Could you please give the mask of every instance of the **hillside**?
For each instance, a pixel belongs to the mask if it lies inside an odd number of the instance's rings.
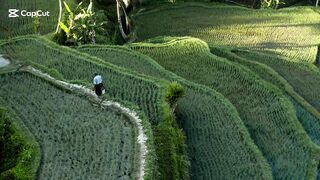
[[[178,179],[320,179],[320,96],[318,90],[320,86],[319,54],[320,34],[320,12],[318,8],[307,6],[295,6],[279,9],[252,9],[220,2],[144,1],[121,2],[118,7],[106,0],[96,0],[91,7],[90,0],[84,1],[84,8],[72,13],[78,0],[68,0],[71,10],[64,6],[63,24],[58,34],[54,34],[57,25],[60,1],[20,0],[0,2],[0,108],[0,126],[1,150],[5,152],[0,158],[4,165],[0,167],[0,179],[137,179],[141,180]],[[8,9],[51,11],[51,16],[38,18],[24,17],[8,18]],[[98,98],[94,93],[92,81],[96,72],[101,75],[107,92]],[[125,31],[132,31],[128,38],[121,38],[118,21],[129,27]]]
[[[306,84],[303,86],[299,86],[299,88],[304,88],[312,85],[317,86],[318,84],[311,79],[317,78],[317,68],[309,64],[301,63],[297,64],[292,62],[288,63],[285,59],[278,58],[273,56],[268,56],[265,54],[250,52],[245,52],[249,55],[255,55],[254,60],[249,58],[249,56],[241,57],[236,54],[234,54],[240,50],[235,50],[215,47],[211,47],[211,52],[221,57],[227,58],[229,60],[243,65],[248,67],[262,78],[267,81],[277,86],[292,102],[295,107],[297,116],[304,128],[315,143],[319,144],[319,132],[320,114],[315,107],[310,104],[303,98],[299,95],[305,95],[302,93],[297,93],[294,87],[298,87],[294,83],[290,83],[290,80],[297,80]],[[273,61],[269,59],[271,61],[263,61],[268,62],[273,69],[268,66],[260,61],[255,60],[259,60],[259,56],[263,57],[266,56],[266,57],[278,59],[278,61]],[[316,94],[316,90],[312,88],[308,90],[308,95]],[[315,74],[305,76],[301,74],[307,74],[311,72]],[[295,70],[295,74],[290,76],[288,74]],[[279,73],[275,70],[280,70]],[[303,78],[309,78],[307,80]],[[313,102],[318,102],[316,101],[310,101]],[[301,64],[301,66],[297,65]],[[284,74],[282,77],[282,73]]]
[[[107,84],[107,93],[105,97],[137,106],[138,110],[142,112],[146,115],[148,120],[153,126],[157,156],[161,156],[159,165],[161,170],[166,171],[166,165],[174,166],[171,163],[173,157],[168,157],[167,154],[161,154],[162,148],[156,147],[166,143],[168,147],[177,146],[177,149],[169,149],[164,152],[170,152],[175,156],[181,156],[181,160],[177,162],[177,166],[187,162],[184,149],[184,136],[180,130],[175,126],[174,117],[165,98],[169,84],[166,81],[128,71],[127,70],[101,60],[65,47],[61,47],[45,39],[32,36],[27,37],[20,37],[6,43],[0,44],[0,53],[6,54],[16,61],[14,63],[30,64],[60,80],[79,83],[86,86],[90,87],[92,73],[99,72],[105,78],[104,83]],[[149,155],[152,166],[148,165],[148,175],[151,177],[158,176],[156,172],[158,168],[154,163],[156,157]],[[168,138],[179,137],[182,139],[169,141]],[[163,126],[169,128],[170,132],[166,128],[162,130]],[[41,50],[41,54],[36,52]],[[73,65],[77,64],[77,68]]]
[[[133,17],[136,23],[136,34],[138,41],[158,36],[190,36],[199,38],[205,41],[210,45],[227,46],[260,49],[288,57],[293,61],[304,61],[313,63],[317,54],[317,46],[320,41],[318,34],[320,30],[319,26],[320,16],[318,12],[308,7],[294,7],[276,10],[267,9],[265,10],[256,10],[240,7],[215,4],[205,4],[193,3],[187,4],[186,3],[170,6],[164,6],[160,8],[143,11],[138,13]]]
[[[210,53],[209,48],[205,43],[199,40],[191,38],[187,38],[180,40],[173,40],[166,42],[160,44],[157,38],[154,43],[141,43],[133,44],[133,49],[148,55],[154,59],[165,68],[187,79],[207,86],[216,90],[221,93],[230,100],[237,109],[241,117],[248,129],[252,138],[262,152],[272,168],[274,178],[279,179],[283,179],[296,177],[303,178],[307,173],[309,178],[314,178],[317,167],[316,161],[319,161],[319,148],[312,143],[309,136],[305,133],[296,116],[294,108],[288,99],[274,86],[264,81],[258,76],[247,69],[229,62],[224,59],[214,56]],[[287,166],[291,168],[283,168]],[[272,133],[269,132],[272,128]]]
[[[14,122],[21,126],[26,126],[35,137],[41,148],[41,164],[37,173],[37,177],[41,179],[47,177],[51,177],[56,179],[67,178],[73,179],[85,175],[86,178],[118,178],[131,179],[135,177],[137,153],[135,140],[136,134],[134,126],[122,115],[110,110],[103,110],[94,106],[87,100],[83,99],[64,90],[53,86],[49,83],[32,75],[24,73],[12,74],[2,75],[0,92],[1,94],[1,104],[4,104],[11,112],[14,111],[23,122]],[[93,134],[94,131],[100,132]]]
[[[192,178],[201,178],[209,179],[214,176],[217,178],[231,178],[246,179],[250,178],[271,179],[271,170],[261,153],[254,144],[240,118],[238,113],[230,102],[219,93],[214,90],[186,80],[166,70],[149,57],[124,47],[106,46],[82,46],[79,50],[100,58],[107,62],[111,62],[117,65],[131,69],[143,74],[151,75],[180,83],[186,88],[186,93],[184,97],[178,104],[176,108],[176,116],[178,121],[184,129],[187,137],[187,144],[191,161],[191,170]],[[124,59],[119,59],[114,54],[120,54]],[[229,139],[226,137],[234,137]]]

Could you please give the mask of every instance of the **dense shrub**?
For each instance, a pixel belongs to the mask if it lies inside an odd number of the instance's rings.
[[[186,138],[183,131],[179,128],[175,120],[169,116],[165,121],[159,123],[156,127],[154,131],[155,137],[156,151],[159,158],[158,160],[160,175],[161,179],[165,180],[170,179],[189,179],[190,177],[189,168],[190,170],[190,163],[188,158],[186,149],[187,149],[185,142]],[[170,112],[166,112],[169,114]]]
[[[181,85],[177,82],[172,82],[168,87],[166,97],[167,102],[168,102],[173,110],[174,112],[174,110],[177,105],[178,99],[182,97],[185,93],[183,88],[182,85]]]
[[[6,110],[0,107],[0,179],[8,179],[12,180],[17,179],[34,179],[35,175],[36,168],[34,165],[34,160],[38,158],[32,156],[30,155],[38,155],[34,153],[38,150],[32,146],[17,129],[12,123],[6,113]]]

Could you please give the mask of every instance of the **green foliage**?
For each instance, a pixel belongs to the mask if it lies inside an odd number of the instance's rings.
[[[40,19],[37,15],[35,18],[34,16],[34,33],[36,34],[40,34]]]
[[[320,87],[319,80],[320,82],[320,72],[318,68],[308,63],[302,62],[295,62],[287,58],[277,56],[264,53],[251,52],[245,51],[235,51],[236,54],[253,62],[259,62],[263,64],[267,65],[272,68],[288,81],[296,92],[319,111],[320,111],[320,95],[318,91],[317,91]]]
[[[95,14],[93,11],[93,4],[91,0],[87,7],[83,7],[83,3],[82,2],[77,5],[75,9],[71,9],[68,4],[64,0],[64,6],[67,11],[66,13],[68,17],[61,22],[59,22],[59,24],[60,28],[64,31],[67,37],[67,44],[81,44],[94,43],[96,42],[95,37],[96,39],[96,31],[100,30],[100,31],[104,30],[102,28],[105,23],[106,25],[106,21],[102,22],[102,21],[98,22]]]
[[[95,58],[85,54],[80,53],[67,47],[61,47],[42,38],[29,38],[21,37],[2,47],[0,51],[4,54],[8,54],[13,59],[17,59],[23,62],[31,62],[51,69],[55,69],[63,77],[65,81],[72,80],[80,80],[84,81],[88,84],[92,84],[92,74],[95,72],[99,72],[103,77],[110,97],[126,100],[130,102],[134,102],[145,110],[147,115],[150,119],[151,122],[161,122],[161,116],[158,116],[156,112],[158,111],[157,103],[158,99],[162,97],[162,88],[165,88],[161,82],[157,82],[153,80],[147,79],[141,76],[137,77],[128,73],[122,72],[122,69],[105,62],[100,59]],[[135,96],[135,94],[140,92],[141,91],[146,95],[142,96]],[[133,89],[136,89],[135,93],[133,93]],[[25,50],[27,46],[29,50]],[[76,63],[78,67],[74,67]],[[43,53],[36,53],[40,51]],[[124,88],[126,87],[132,87],[130,88]]]
[[[12,121],[9,117],[6,110],[0,107],[0,165],[1,163],[0,170],[0,179],[8,179],[12,180],[19,179],[34,179],[36,175],[37,166],[38,162],[37,163],[37,158],[31,156],[38,156],[37,152],[37,148],[33,146],[33,144],[28,141],[24,134],[16,128]]]
[[[36,2],[36,0],[31,0],[26,3],[21,0],[16,0],[12,1],[7,1],[1,4],[2,9],[8,11],[6,10],[14,7],[18,9],[44,9],[49,11],[51,15],[50,17],[38,17],[41,23],[39,27],[35,25],[35,21],[37,21],[37,18],[7,18],[0,21],[0,39],[36,33],[41,32],[41,34],[53,33],[55,30],[58,22],[59,6],[59,1],[55,0],[49,0],[41,2]],[[99,28],[95,28],[95,42],[102,44],[123,44],[122,40],[117,28],[115,13],[111,11],[116,8],[112,8],[102,9],[105,7],[100,7],[94,2],[95,11],[93,16],[97,23],[95,25]],[[57,43],[62,45],[66,44],[67,38],[66,33],[61,29],[58,33],[54,33],[53,41],[57,42]],[[66,4],[67,4],[69,9],[73,10],[77,5],[75,0],[65,0]],[[65,26],[67,26],[69,20],[68,15],[68,11],[66,10],[62,19]],[[82,8],[85,9],[89,6],[90,0],[82,4]],[[68,45],[74,44],[74,42],[69,42]]]
[[[68,39],[69,38],[71,34],[70,30],[71,31],[70,29],[72,28],[69,28],[62,22],[59,23],[60,28],[64,31]]]
[[[128,72],[128,70],[121,69],[115,66],[105,62],[100,59],[81,54],[68,48],[62,48],[50,43],[48,43],[41,39],[23,38],[14,43],[2,49],[14,59],[18,59],[32,62],[32,64],[38,64],[37,67],[48,67],[57,69],[58,72],[63,75],[64,80],[82,80],[88,84],[91,83],[92,72],[99,71],[102,75],[110,97],[128,101],[138,105],[146,114],[152,123],[154,128],[156,128],[157,124],[167,119],[176,124],[176,122],[168,104],[165,100],[165,91],[168,84],[163,81],[149,77],[148,78],[140,75],[132,75],[122,72]],[[187,176],[187,174],[180,174],[187,172],[187,169],[181,169],[188,165],[186,150],[181,151],[181,148],[185,146],[183,139],[184,135],[178,126],[174,126],[168,123],[166,127],[171,126],[171,130],[175,133],[170,133],[162,132],[166,129],[159,129],[157,132],[162,135],[173,136],[179,135],[182,139],[178,141],[174,141],[175,137],[165,137],[161,140],[172,139],[169,143],[171,148],[169,153],[172,154],[171,158],[175,157],[179,160],[173,164],[178,173],[174,176]],[[173,158],[169,161],[162,161],[167,155],[161,154],[165,157],[159,157],[159,146],[165,142],[155,144],[158,163],[165,163],[160,165],[163,168],[169,165],[173,162]],[[151,168],[147,168],[150,169],[149,176],[159,178],[158,173]],[[23,48],[28,44],[28,58],[24,56],[26,52],[22,52]],[[43,57],[39,56],[40,55],[29,50],[32,49],[41,50]],[[11,54],[10,47],[15,49],[18,53]],[[162,174],[161,177],[169,177],[169,174]],[[169,171],[165,168],[158,171],[164,172]],[[74,69],[74,61],[78,65],[76,69]],[[44,62],[43,60],[44,56],[48,56]],[[158,139],[158,134],[155,134],[155,139]],[[48,58],[50,55],[55,57]],[[121,58],[121,56],[117,56],[117,58]],[[128,86],[131,88],[124,88]]]
[[[294,63],[292,62],[287,64],[286,60],[279,58],[274,62],[268,58],[272,58],[272,56],[261,53],[244,51],[238,50],[223,49],[216,47],[211,47],[211,52],[217,55],[228,59],[228,60],[236,62],[248,67],[252,71],[259,75],[263,79],[275,85],[286,94],[291,101],[295,107],[297,116],[299,120],[310,137],[316,144],[320,145],[320,113],[304,99],[294,90],[296,86],[294,82],[301,78],[309,78],[307,79],[300,79],[305,83],[310,83],[315,86],[312,79],[317,77],[317,74],[306,76],[297,76],[298,74],[302,74],[303,71],[299,72],[295,72],[295,78],[291,79],[291,82],[286,80],[292,78],[292,76],[289,76],[293,67],[290,66],[293,64],[297,65],[293,69],[302,70],[302,66],[306,67],[305,71],[309,68],[313,69],[313,73],[316,68],[312,68],[312,66],[304,64],[303,66],[301,63]],[[287,72],[283,70],[286,69],[291,70]],[[308,92],[312,91],[312,89],[308,88]],[[278,70],[280,69],[282,70],[277,72],[274,70]],[[270,66],[265,65],[269,64]],[[261,63],[266,62],[268,63]]]
[[[199,38],[207,42],[209,45],[239,47],[268,50],[288,57],[293,61],[301,61],[314,62],[317,52],[317,44],[320,44],[320,29],[318,25],[320,22],[319,14],[309,7],[296,7],[277,10],[267,9],[255,10],[247,8],[235,6],[218,4],[185,3],[174,6],[162,6],[156,10],[145,11],[140,13],[133,17],[135,24],[137,39],[141,41],[159,36],[190,36]],[[173,18],[163,18],[165,17],[175,17]]]
[[[185,88],[185,94],[183,98],[179,100],[175,112],[176,120],[182,127],[187,137],[186,140],[188,151],[188,156],[191,163],[191,173],[189,173],[192,178],[197,178],[210,179],[214,178],[229,179],[258,179],[272,179],[271,170],[261,153],[254,144],[248,133],[248,132],[235,109],[228,100],[215,91],[206,87],[188,81],[164,69],[151,58],[138,52],[122,46],[87,45],[77,48],[81,51],[100,58],[106,61],[125,68],[144,74],[160,78],[164,78],[170,81],[176,81]],[[174,146],[169,144],[174,141],[167,142],[167,138],[160,136],[155,136],[159,140],[158,146],[163,144],[167,147],[159,148],[158,153],[162,155],[157,158],[165,164],[160,165],[159,171],[168,177],[166,173],[180,172],[185,177],[187,177],[185,172],[190,169],[181,165],[178,169],[173,167],[171,171],[167,169],[173,165],[167,163],[160,159],[169,159],[168,155],[174,152],[165,152],[160,150],[167,149],[169,145],[174,149],[179,149],[182,144]],[[179,132],[178,128],[172,132],[167,129],[173,129],[165,126],[171,123],[167,123],[157,127],[164,130],[160,134],[172,134]],[[130,44],[130,48],[140,50],[140,44],[135,45]],[[163,39],[168,39],[172,40],[172,38],[157,38],[157,43],[166,41]],[[185,155],[182,155],[174,159],[184,159]],[[211,162],[215,162],[216,166],[212,166]],[[173,127],[177,127],[175,123],[172,123]],[[176,177],[180,173],[174,173]],[[220,152],[218,149],[224,149]],[[174,122],[169,120],[168,122]]]
[[[92,79],[92,75],[94,72],[98,72],[102,75],[107,91],[109,97],[126,101],[139,106],[140,109],[145,113],[149,120],[154,126],[165,119],[164,107],[160,104],[166,104],[165,99],[165,90],[168,83],[164,81],[140,75],[136,73],[129,73],[127,70],[105,62],[102,60],[83,53],[80,53],[67,47],[61,47],[42,38],[28,37],[30,38],[20,37],[1,47],[0,51],[4,54],[8,54],[12,59],[16,59],[23,62],[28,61],[52,69],[56,69],[63,77],[65,81],[69,81],[80,80],[87,83],[88,86],[91,86]],[[150,176],[152,177],[159,175],[155,172],[148,172]],[[150,173],[153,173],[157,175],[150,175]],[[35,53],[40,51],[43,53]],[[169,106],[165,108],[168,108],[170,112]],[[152,170],[154,168],[147,168]],[[28,46],[28,52],[26,49]],[[121,58],[119,55],[117,58]]]
[[[30,0],[26,1],[22,0],[11,0],[9,1],[5,1],[1,2],[1,6],[0,10],[3,15],[8,13],[8,9],[14,8],[18,9],[35,10],[47,10],[51,13],[49,17],[39,17],[40,24],[39,31],[41,34],[45,34],[50,33],[55,31],[58,20],[59,8],[59,0],[44,0],[46,1]],[[10,37],[13,37],[21,35],[31,34],[35,34],[34,18],[2,18],[0,22],[0,39],[6,39]],[[68,4],[73,4],[74,0],[67,0]]]
[[[58,179],[64,178],[71,179],[81,176],[83,177],[103,179],[107,178],[114,179],[118,178],[131,179],[135,177],[136,166],[139,156],[136,142],[137,136],[135,128],[125,115],[110,109],[102,109],[94,106],[87,100],[56,87],[42,79],[27,73],[16,73],[8,75],[2,75],[0,79],[1,83],[0,92],[0,103],[9,108],[13,107],[23,122],[30,130],[39,142],[44,158],[42,160],[42,167],[38,172],[38,178],[55,177]],[[101,169],[105,169],[102,174]]]
[[[8,118],[5,114],[5,110],[4,109],[0,109],[0,143],[1,149],[0,153],[1,157],[0,158],[1,167],[0,168],[0,172],[7,171],[5,170],[10,169],[16,165],[17,164],[18,158],[18,157],[22,150],[23,142],[20,136],[20,139],[15,138],[14,135],[15,133],[11,123]],[[14,156],[17,155],[18,155],[18,156]]]
[[[65,32],[66,31],[60,31],[62,30],[58,31],[57,33],[54,33],[52,40],[57,43],[61,45],[65,44],[67,40],[67,36]]]
[[[167,69],[191,81],[199,83],[216,90],[220,92],[228,98],[238,110],[241,118],[250,132],[251,136],[268,161],[273,171],[273,177],[277,179],[294,177],[301,178],[305,178],[307,173],[307,178],[315,178],[314,170],[318,167],[314,162],[319,161],[318,152],[319,154],[319,148],[313,144],[299,122],[294,107],[289,100],[281,91],[271,84],[266,82],[246,68],[238,64],[232,63],[224,59],[215,56],[210,53],[208,45],[199,39],[189,38],[179,38],[163,44],[151,44],[145,43],[138,44],[136,49],[143,53],[152,57],[161,65]]]
[[[41,71],[45,72],[59,80],[64,80],[64,78],[57,70],[53,68],[49,68],[40,64],[35,63],[31,61],[27,61],[26,64],[30,64],[31,65],[37,69],[41,70]],[[77,81],[80,82],[81,82],[82,81]],[[78,83],[80,84],[82,83]]]
[[[139,117],[142,119],[142,123],[144,130],[145,133],[148,138],[146,144],[148,148],[148,151],[146,159],[146,166],[144,171],[145,173],[144,179],[147,180],[151,180],[156,179],[159,177],[158,170],[158,166],[156,150],[156,146],[154,143],[154,133],[152,129],[152,127],[148,119],[138,106],[136,106],[125,104],[126,106],[138,113],[139,113]]]
[[[165,75],[164,74],[161,70],[154,69],[153,64],[146,61],[142,54],[137,54],[133,51],[130,49],[124,46],[115,46],[107,45],[109,46],[101,45],[86,45],[77,47],[78,51],[89,54],[92,56],[95,56],[106,62],[108,62],[118,66],[138,72],[138,73],[161,78]]]
[[[182,86],[177,82],[172,82],[169,87],[168,87],[166,96],[166,100],[170,105],[174,110],[176,106],[179,99],[182,98],[185,93],[183,86]]]
[[[169,179],[190,179],[189,175],[189,168],[190,166],[186,150],[186,146],[185,142],[186,138],[182,130],[178,128],[176,123],[174,119],[170,118],[171,114],[165,121],[159,123],[154,129],[155,139],[155,143],[157,147],[156,151],[159,158],[158,160],[159,166],[160,175],[160,179],[166,180]],[[165,113],[172,113],[169,111]]]
[[[261,4],[261,8],[270,8],[277,9],[279,4],[280,4],[279,0],[262,0]]]

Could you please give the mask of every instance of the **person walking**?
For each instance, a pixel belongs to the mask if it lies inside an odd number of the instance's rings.
[[[94,86],[93,89],[98,97],[102,97],[101,96],[103,93],[104,86],[103,85],[103,81],[101,75],[100,75],[97,73],[94,74],[93,82]]]

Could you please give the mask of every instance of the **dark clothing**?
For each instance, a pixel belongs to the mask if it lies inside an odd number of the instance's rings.
[[[102,83],[95,85],[95,92],[97,96],[101,96],[102,95],[102,91],[104,86],[103,87],[103,83]]]

